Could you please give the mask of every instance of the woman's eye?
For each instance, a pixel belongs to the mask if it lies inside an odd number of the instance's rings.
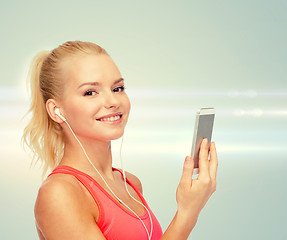
[[[115,92],[121,92],[125,90],[125,87],[123,86],[121,86],[116,88],[112,91]]]
[[[89,90],[85,92],[84,96],[92,96],[96,95],[96,91],[93,90]]]

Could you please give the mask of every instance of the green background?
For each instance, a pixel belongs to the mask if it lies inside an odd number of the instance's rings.
[[[287,2],[278,0],[190,1],[54,1],[1,1],[0,14],[1,43],[0,48],[0,156],[1,161],[0,174],[0,239],[38,239],[34,225],[33,206],[41,180],[40,164],[30,168],[31,154],[23,150],[20,142],[22,131],[30,116],[23,118],[29,107],[29,99],[25,85],[25,77],[32,57],[43,49],[49,50],[68,40],[92,41],[104,47],[116,62],[126,80],[127,90],[132,103],[132,111],[125,135],[122,153],[126,169],[139,177],[143,184],[145,197],[165,230],[176,211],[175,191],[181,174],[184,157],[190,153],[195,113],[199,107],[215,107],[216,111],[213,139],[217,144],[219,163],[217,190],[203,210],[192,234],[192,239],[203,240],[210,239],[231,240],[272,239],[277,240],[286,239],[287,193],[286,187],[287,121],[287,80],[287,30]],[[115,165],[119,166],[119,141],[114,142]]]

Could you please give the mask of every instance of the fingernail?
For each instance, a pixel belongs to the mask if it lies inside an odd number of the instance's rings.
[[[206,138],[203,139],[205,145],[206,144],[208,143],[208,139]]]

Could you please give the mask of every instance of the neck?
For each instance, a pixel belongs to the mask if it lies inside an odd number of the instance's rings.
[[[90,163],[79,144],[75,139],[71,141],[66,141],[64,149],[64,155],[60,164],[61,165],[67,165],[75,168],[85,172],[91,174],[95,173],[96,171],[94,167],[99,171],[101,175],[111,178],[113,178],[112,169],[112,162],[111,141],[105,141],[87,140],[79,138],[79,140],[84,148],[90,160]]]

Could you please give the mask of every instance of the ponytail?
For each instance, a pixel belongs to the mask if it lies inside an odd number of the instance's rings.
[[[31,119],[28,124],[24,130],[23,139],[23,143],[28,146],[31,150],[33,154],[33,162],[41,161],[43,166],[43,177],[49,168],[53,169],[58,163],[63,153],[63,139],[60,125],[51,120],[47,112],[44,99],[41,90],[40,82],[41,70],[43,63],[47,57],[51,53],[47,51],[43,51],[36,55],[32,62],[29,74],[28,83],[30,85],[31,97],[31,106],[29,111],[32,115]]]
[[[48,114],[46,108],[46,103],[48,99],[55,99],[59,101],[64,91],[64,77],[62,73],[63,64],[60,64],[71,57],[93,54],[93,55],[108,54],[105,50],[96,44],[88,42],[74,41],[69,41],[50,51],[44,51],[40,53],[33,59],[29,75],[28,82],[30,86],[31,94],[31,106],[29,111],[32,115],[31,119],[24,131],[22,140],[24,144],[30,148],[33,154],[33,162],[41,161],[43,165],[43,177],[48,169],[53,169],[58,165],[63,156],[64,144],[64,138],[62,129],[60,125],[52,120]]]

